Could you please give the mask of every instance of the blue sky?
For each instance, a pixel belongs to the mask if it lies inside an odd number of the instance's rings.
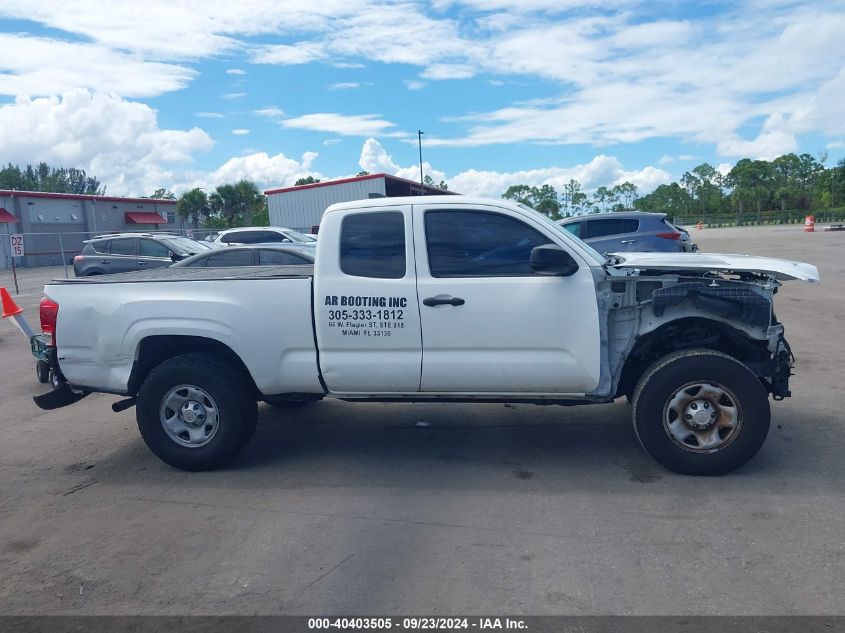
[[[574,177],[588,190],[630,179],[644,193],[705,161],[726,171],[740,157],[772,158],[789,151],[829,154],[828,165],[845,156],[845,3],[771,0],[684,2],[661,0],[437,0],[433,2],[348,0],[205,2],[179,0],[114,3],[107,11],[95,0],[27,2],[3,0],[0,17],[0,161],[43,161],[84,167],[117,194],[148,194],[160,186],[178,191],[248,177],[265,187],[290,185],[299,176],[344,177],[363,169],[418,178],[416,130],[423,129],[425,171],[460,192],[497,196],[513,183],[562,185]]]

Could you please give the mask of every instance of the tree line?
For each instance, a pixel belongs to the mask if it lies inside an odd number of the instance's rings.
[[[104,195],[106,191],[97,178],[88,176],[83,169],[59,167],[53,167],[44,162],[40,162],[36,165],[27,164],[24,168],[10,163],[0,170],[0,189],[43,192],[94,195]]]
[[[571,178],[560,193],[551,185],[545,184],[539,187],[524,185],[511,185],[501,197],[529,206],[553,219],[559,219],[587,213],[628,210],[632,208],[638,199],[637,187],[632,183],[626,182],[610,187],[603,186],[596,189],[591,196],[584,192],[579,181]]]

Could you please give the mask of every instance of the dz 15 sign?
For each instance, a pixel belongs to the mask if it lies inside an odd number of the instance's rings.
[[[21,257],[25,255],[24,238],[23,234],[10,234],[11,255],[14,257]]]

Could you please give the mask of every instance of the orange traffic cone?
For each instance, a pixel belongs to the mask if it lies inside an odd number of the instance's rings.
[[[22,313],[24,312],[16,303],[4,287],[0,287],[0,300],[2,300],[2,319],[10,318],[11,322],[28,338],[32,338],[34,334]]]
[[[22,313],[23,311],[15,302],[4,286],[0,288],[0,299],[2,299],[2,318],[10,317]]]

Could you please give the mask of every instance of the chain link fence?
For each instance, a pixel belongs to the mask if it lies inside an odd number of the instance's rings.
[[[708,227],[712,228],[736,226],[749,226],[795,224],[803,224],[806,216],[813,215],[816,223],[840,223],[845,222],[845,209],[835,209],[818,211],[796,210],[752,212],[728,214],[710,214],[675,216],[672,222],[677,226],[692,227],[700,221]]]
[[[35,232],[18,234],[23,236],[24,255],[14,258],[15,267],[28,268],[47,266],[64,266],[67,272],[72,267],[73,257],[81,252],[86,240],[108,234],[101,232]],[[176,235],[191,238],[199,241],[215,237],[220,230],[210,229],[182,229],[180,230],[154,231],[124,231],[123,233],[166,235]],[[0,268],[9,269],[12,265],[12,251],[9,233],[3,232],[0,236]]]

